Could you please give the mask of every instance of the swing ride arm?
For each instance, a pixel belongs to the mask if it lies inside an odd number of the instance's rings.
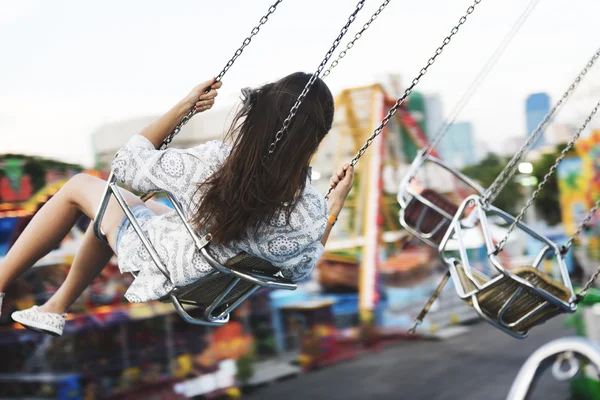
[[[581,362],[588,362],[594,365],[597,371],[600,369],[600,347],[583,338],[575,337],[554,340],[541,347],[532,354],[526,361],[519,371],[515,380],[512,385],[506,400],[525,400],[530,398],[531,391],[542,373],[551,365],[554,377],[559,380],[565,380],[573,378],[580,369]],[[564,361],[568,363],[568,370],[562,369]]]

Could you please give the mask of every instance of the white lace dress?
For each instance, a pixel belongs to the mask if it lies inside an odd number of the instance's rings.
[[[169,191],[182,205],[186,217],[191,218],[195,203],[203,196],[202,192],[196,193],[197,183],[205,180],[220,167],[230,152],[230,146],[218,141],[213,141],[188,149],[156,150],[150,141],[140,135],[135,135],[118,153],[112,164],[112,168],[117,178],[135,190],[145,192]],[[267,260],[281,269],[284,276],[294,281],[300,281],[308,276],[324,250],[320,240],[324,232],[327,221],[328,209],[323,195],[308,183],[287,225],[283,211],[267,226],[262,227],[256,235],[250,235],[248,239],[226,245],[210,244],[211,252],[219,261],[223,262],[243,251]],[[140,223],[167,268],[174,286],[182,286],[192,283],[204,276],[212,269],[197,251],[192,240],[176,213],[173,211],[162,215],[143,218]],[[166,295],[173,288],[155,265],[133,229],[129,227],[118,244],[119,266],[122,273],[138,271],[137,277],[124,296],[131,302],[142,302],[158,299]],[[199,231],[199,235],[205,235],[207,231]]]

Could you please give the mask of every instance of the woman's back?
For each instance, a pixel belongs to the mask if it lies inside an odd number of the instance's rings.
[[[119,152],[112,165],[117,178],[136,190],[146,192],[167,191],[173,195],[181,205],[188,220],[193,216],[206,193],[206,188],[202,184],[223,166],[230,154],[231,146],[215,140],[186,150],[172,149],[165,151],[156,150],[152,144],[142,136],[136,135]],[[323,246],[320,241],[327,222],[327,203],[322,195],[307,181],[291,213],[283,209],[276,210],[269,222],[247,232],[243,239],[221,244],[211,242],[210,251],[219,261],[225,262],[242,251],[267,260],[281,269],[284,276],[296,282],[309,275],[316,262],[323,252]],[[212,270],[198,252],[191,237],[184,227],[178,215],[174,211],[163,215],[142,217],[141,224],[170,273],[172,282],[177,286],[182,286],[195,282]],[[152,261],[132,228],[128,229],[118,243],[119,265],[122,272],[140,271],[126,294],[127,299],[132,302],[142,302],[163,297],[172,289],[165,278]],[[201,227],[196,231],[201,237],[209,232],[209,227]]]

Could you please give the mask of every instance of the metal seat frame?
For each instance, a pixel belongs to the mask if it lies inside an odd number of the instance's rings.
[[[400,224],[412,234],[428,245],[434,248],[438,248],[440,244],[433,239],[447,228],[455,217],[417,192],[411,186],[411,182],[417,175],[420,169],[428,162],[435,164],[452,174],[456,178],[471,188],[477,193],[483,195],[484,189],[470,178],[451,167],[438,158],[428,155],[421,151],[417,156],[411,165],[400,184],[397,199],[401,207],[399,218]],[[422,229],[424,221],[429,212],[436,213],[441,219],[439,223],[433,230],[426,232]],[[419,217],[416,225],[411,224],[407,219],[406,211],[411,207],[414,207],[418,202],[424,206]]]
[[[544,345],[537,350],[528,358],[519,371],[515,380],[512,385],[506,400],[523,400],[530,399],[531,391],[539,380],[543,373],[548,367],[552,366],[552,371],[555,378],[562,380],[572,379],[580,371],[583,364],[588,363],[594,366],[596,371],[600,371],[600,347],[586,339],[578,337],[568,337],[554,340]],[[563,365],[567,361],[569,369],[564,370]]]
[[[280,272],[274,274],[264,273],[250,273],[237,269],[232,265],[223,265],[210,254],[208,249],[211,238],[209,234],[202,238],[198,237],[193,228],[188,222],[178,201],[170,193],[165,192],[186,229],[192,238],[198,251],[207,262],[214,270],[194,283],[183,287],[176,287],[162,300],[170,300],[173,304],[177,313],[187,322],[194,325],[217,326],[225,325],[229,320],[229,314],[260,287],[289,290],[295,290],[297,285],[283,277]],[[116,177],[112,171],[108,178],[102,201],[98,208],[94,222],[94,232],[97,238],[106,241],[101,225],[102,220],[110,200],[113,195],[156,266],[168,281],[172,283],[167,269],[161,261],[156,250],[142,229],[129,206],[120,191]],[[182,299],[185,295],[198,288],[209,279],[214,279],[217,274],[221,274],[231,276],[231,280],[223,291],[209,304],[199,304],[190,299]],[[249,283],[248,287],[243,289],[231,304],[222,302],[242,281]],[[182,305],[189,304],[204,308],[203,319],[195,318],[190,315]]]
[[[441,258],[449,268],[455,289],[458,295],[469,302],[483,319],[514,337],[523,338],[527,336],[529,330],[521,331],[515,331],[516,326],[535,316],[549,306],[555,307],[559,313],[576,311],[575,297],[565,262],[563,253],[557,245],[522,222],[517,223],[517,228],[534,238],[544,245],[535,258],[532,267],[539,270],[545,257],[552,256],[556,258],[562,282],[560,284],[569,290],[570,296],[568,300],[562,299],[512,272],[502,264],[496,252],[496,247],[489,230],[487,214],[499,216],[511,225],[516,219],[509,214],[493,206],[484,206],[482,199],[479,195],[471,195],[464,200],[452,221],[439,247],[439,253]],[[466,247],[462,239],[465,219],[463,215],[468,207],[474,207],[473,212],[481,225],[483,236],[487,251],[488,259],[498,273],[495,277],[490,277],[473,267],[470,263]],[[491,315],[479,305],[480,295],[491,290],[495,286],[508,279],[515,283],[518,287],[499,309],[497,315]],[[520,297],[529,294],[536,296],[543,301],[516,321],[504,321],[503,316]],[[451,239],[455,239],[458,243],[460,259],[449,255],[448,244]],[[470,214],[469,222],[477,226]]]

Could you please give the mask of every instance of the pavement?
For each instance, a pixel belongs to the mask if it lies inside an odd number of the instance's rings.
[[[351,361],[332,366],[291,379],[259,388],[243,398],[251,400],[314,400],[318,399],[337,400],[366,400],[370,399],[397,400],[504,400],[520,368],[530,354],[542,345],[556,338],[575,335],[574,331],[564,327],[564,318],[559,317],[541,326],[534,328],[527,339],[521,340],[514,339],[483,322],[471,325],[468,333],[441,341],[424,340],[399,342],[385,347],[380,353],[366,353]],[[548,370],[532,393],[531,400],[569,400],[569,382],[557,382]]]

